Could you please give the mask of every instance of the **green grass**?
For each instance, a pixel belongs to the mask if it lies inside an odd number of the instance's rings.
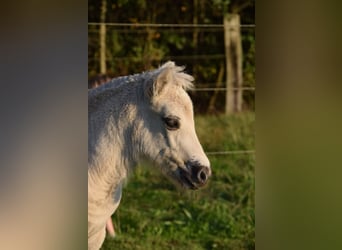
[[[128,184],[124,189],[121,203],[117,211],[112,217],[117,236],[113,239],[107,238],[102,248],[103,250],[114,249],[151,249],[155,250],[174,249],[194,250],[211,249],[255,249],[254,227],[255,223],[254,214],[254,174],[255,158],[254,154],[209,156],[213,173],[213,175],[205,188],[195,191],[189,191],[179,190],[155,169],[146,167],[138,167],[135,172],[129,179]],[[253,113],[244,113],[238,115],[228,116],[204,116],[196,117],[196,130],[205,151],[242,150],[255,149],[254,127],[255,117]]]

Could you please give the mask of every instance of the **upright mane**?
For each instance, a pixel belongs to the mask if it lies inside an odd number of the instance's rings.
[[[96,110],[99,104],[103,101],[114,92],[123,91],[129,91],[129,89],[135,88],[142,85],[144,89],[148,87],[144,82],[153,82],[157,79],[160,74],[167,71],[169,75],[173,77],[172,83],[184,89],[185,91],[192,90],[194,87],[193,83],[194,79],[192,76],[184,72],[185,66],[177,66],[173,61],[168,61],[162,65],[157,69],[154,70],[132,75],[114,78],[108,82],[96,88],[90,89],[88,91],[88,109],[90,112]]]
[[[105,91],[110,90],[116,90],[124,84],[129,84],[133,82],[137,82],[138,81],[143,82],[147,80],[155,80],[158,76],[161,73],[165,70],[171,71],[174,78],[174,83],[178,85],[187,91],[193,89],[194,87],[193,83],[194,79],[192,76],[184,72],[185,66],[176,66],[174,62],[168,61],[162,65],[157,69],[154,70],[132,75],[114,78],[106,83],[96,88],[88,90],[88,97],[91,98]]]

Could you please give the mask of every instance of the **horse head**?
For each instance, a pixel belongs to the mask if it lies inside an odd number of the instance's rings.
[[[141,105],[141,118],[139,128],[139,141],[137,142],[141,147],[141,153],[159,166],[164,174],[172,180],[185,188],[198,189],[206,184],[211,174],[211,170],[209,160],[205,154],[196,134],[194,122],[193,106],[190,98],[186,91],[192,87],[193,77],[183,72],[183,68],[177,66],[172,62],[168,62],[153,73],[152,77],[147,79],[144,83],[144,105]]]

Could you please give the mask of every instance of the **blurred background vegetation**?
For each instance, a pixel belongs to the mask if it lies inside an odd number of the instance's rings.
[[[226,72],[226,64],[224,40],[223,18],[226,13],[236,13],[240,15],[241,24],[254,24],[255,16],[255,0],[166,0],[162,1],[142,0],[119,0],[115,1],[105,0],[89,0],[88,15],[88,75],[90,79],[101,73],[105,73],[111,77],[127,75],[153,69],[157,67],[167,60],[173,60],[178,65],[186,65],[186,71],[194,76],[197,88],[219,88],[225,87]],[[255,27],[241,27],[241,36],[243,52],[243,86],[255,88]],[[190,93],[195,105],[195,111],[201,113],[219,113],[224,111],[225,91],[198,91]],[[106,72],[100,72],[100,22],[107,22],[105,33],[105,44]],[[115,26],[122,23],[133,24],[205,24],[210,25],[214,24],[218,26],[198,27],[175,27],[171,26],[165,27],[143,26]],[[243,91],[243,110],[255,110],[254,102],[255,94],[253,89]]]

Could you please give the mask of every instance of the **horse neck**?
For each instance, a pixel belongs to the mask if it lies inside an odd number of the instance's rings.
[[[111,89],[107,91],[98,92],[97,95],[92,96],[94,102],[93,109],[89,109],[89,157],[88,161],[91,178],[90,184],[97,188],[101,188],[103,195],[110,193],[120,183],[126,178],[129,172],[136,164],[138,153],[135,149],[134,140],[134,123],[136,118],[137,108],[137,96],[135,88],[131,85],[129,90],[124,88],[119,91]]]

